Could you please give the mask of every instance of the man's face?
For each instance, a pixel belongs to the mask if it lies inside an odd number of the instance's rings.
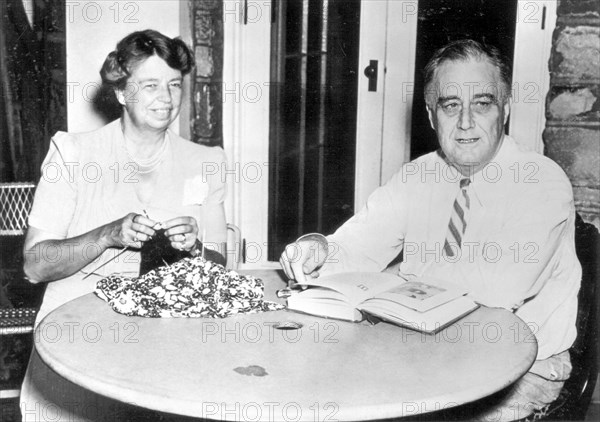
[[[441,148],[449,162],[457,168],[463,175],[468,176],[480,170],[494,158],[502,143],[504,128],[509,112],[507,93],[503,91],[499,70],[486,59],[471,58],[465,61],[445,61],[437,70],[427,94],[427,106],[431,125],[436,132]]]

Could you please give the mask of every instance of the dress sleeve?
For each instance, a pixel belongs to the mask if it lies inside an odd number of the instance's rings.
[[[203,176],[205,177],[208,183],[208,193],[203,202],[204,205],[212,205],[221,204],[224,202],[226,194],[226,179],[227,159],[225,152],[221,148],[213,147],[212,149],[214,153],[211,155],[211,159],[209,165],[205,166],[207,170]]]
[[[36,228],[55,235],[57,239],[63,239],[67,237],[69,227],[74,214],[77,197],[76,181],[77,177],[76,172],[79,154],[72,136],[64,132],[57,132],[50,142],[49,150],[41,167],[41,176],[36,189],[33,206],[29,216],[29,225]]]

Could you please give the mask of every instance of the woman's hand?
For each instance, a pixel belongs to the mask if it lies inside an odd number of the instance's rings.
[[[188,216],[184,217],[178,217],[162,223],[162,226],[165,230],[165,235],[170,241],[173,248],[187,251],[191,250],[194,246],[198,237],[198,226],[195,218]]]
[[[139,214],[131,213],[124,217],[75,237],[64,239],[56,239],[54,234],[29,226],[24,245],[24,270],[27,277],[33,283],[58,280],[72,275],[92,262],[109,248],[135,247],[140,248],[144,242],[150,239],[160,228],[160,224]],[[45,250],[57,251],[59,259],[46,259]],[[91,244],[98,247],[88,248]]]
[[[142,244],[152,238],[155,234],[155,230],[162,228],[159,223],[140,214],[130,213],[119,220],[113,221],[105,226],[103,236],[107,247],[130,247],[141,248]]]

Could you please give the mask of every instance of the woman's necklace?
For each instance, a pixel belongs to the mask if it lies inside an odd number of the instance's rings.
[[[131,161],[137,165],[137,169],[138,173],[143,174],[151,173],[162,163],[164,154],[167,148],[167,140],[168,134],[165,132],[162,143],[155,153],[149,157],[143,158],[135,157],[129,150],[127,146],[127,138],[123,132],[124,140],[124,145],[127,156]]]

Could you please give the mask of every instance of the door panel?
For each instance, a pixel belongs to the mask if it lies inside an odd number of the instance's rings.
[[[363,1],[361,15],[360,49],[358,69],[359,73],[358,88],[357,130],[355,184],[355,196],[354,205],[357,210],[365,203],[368,196],[380,183],[382,150],[384,93],[385,81],[387,14],[388,0],[375,0],[373,1]],[[369,80],[363,71],[375,60],[378,64],[378,76],[376,91],[369,91]]]
[[[417,17],[417,3],[391,0],[362,1],[360,45],[357,127],[355,206],[356,211],[364,205],[371,192],[384,183],[408,160],[410,147],[411,116]],[[372,60],[378,61],[378,74],[377,91],[369,91],[369,79],[362,73]]]

